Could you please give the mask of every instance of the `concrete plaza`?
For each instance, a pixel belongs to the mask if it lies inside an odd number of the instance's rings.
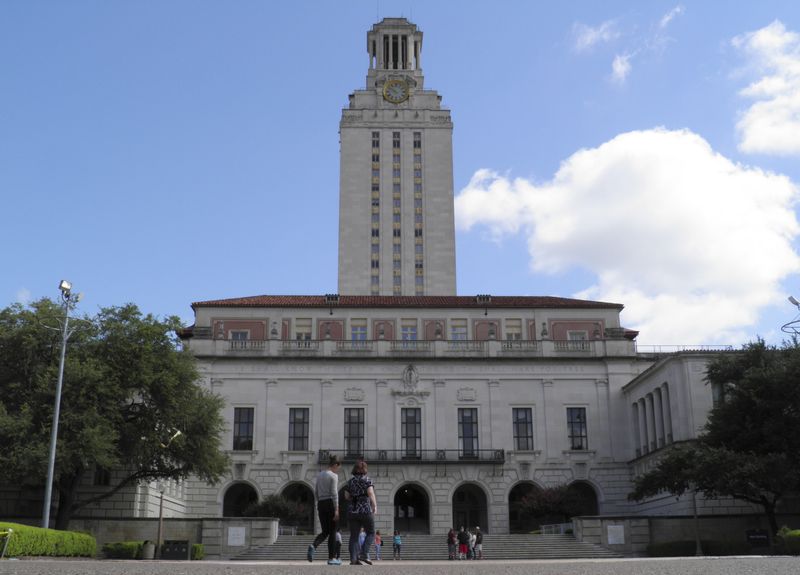
[[[359,572],[375,571],[381,575],[406,575],[410,572],[425,575],[475,574],[479,575],[683,575],[794,575],[800,572],[800,557],[730,557],[718,558],[706,558],[530,561],[482,561],[444,562],[383,561],[371,567],[329,567],[323,562],[294,562],[290,563],[206,561],[193,562],[85,560],[56,560],[38,559],[1,561],[0,575],[261,575],[290,575],[355,570]]]

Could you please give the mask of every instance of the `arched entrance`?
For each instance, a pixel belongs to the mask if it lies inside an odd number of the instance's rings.
[[[430,532],[429,523],[429,503],[427,494],[419,487],[412,484],[407,484],[400,487],[394,496],[394,528],[404,533],[419,533],[426,534]]]
[[[509,533],[529,533],[539,528],[540,522],[530,512],[525,510],[525,506],[530,496],[541,491],[535,484],[528,482],[519,483],[509,492],[508,501],[509,523]]]
[[[288,486],[283,490],[281,494],[286,500],[294,502],[298,504],[300,517],[296,521],[296,527],[300,530],[310,533],[314,531],[314,495],[312,491],[307,485],[296,483]]]
[[[452,506],[453,527],[457,530],[462,526],[469,529],[479,526],[484,533],[489,533],[486,496],[482,489],[476,485],[472,484],[463,484],[453,493]]]
[[[243,516],[244,510],[252,503],[257,502],[258,496],[255,489],[250,485],[246,483],[235,483],[226,490],[223,500],[223,517],[239,517]]]
[[[584,481],[577,481],[572,483],[568,487],[568,491],[575,499],[575,504],[578,512],[574,513],[574,516],[591,516],[598,515],[599,511],[598,501],[596,492],[592,485]]]

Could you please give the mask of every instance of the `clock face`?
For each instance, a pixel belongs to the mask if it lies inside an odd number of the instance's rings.
[[[383,97],[388,101],[394,103],[399,103],[405,101],[409,96],[409,86],[403,79],[391,79],[384,84]]]

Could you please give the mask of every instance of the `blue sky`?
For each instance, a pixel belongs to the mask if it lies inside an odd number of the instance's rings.
[[[0,305],[57,295],[58,280],[69,279],[84,296],[81,311],[132,301],[156,315],[178,315],[191,324],[191,301],[263,294],[323,294],[337,290],[338,122],[349,93],[364,86],[367,69],[366,32],[380,17],[405,16],[422,28],[425,86],[438,90],[453,116],[458,294],[579,296],[624,303],[623,323],[640,331],[642,344],[738,344],[760,335],[779,342],[779,327],[796,313],[785,297],[800,294],[796,208],[800,168],[800,5],[793,1],[571,2],[315,1],[70,1],[5,0],[0,6],[0,192],[4,238],[0,248]]]

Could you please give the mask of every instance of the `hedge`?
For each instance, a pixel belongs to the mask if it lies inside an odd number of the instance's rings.
[[[205,545],[196,543],[192,544],[191,553],[191,560],[201,560],[205,557],[204,546]]]
[[[793,555],[800,555],[800,529],[795,530],[791,530],[785,527],[783,527],[778,534],[778,538],[781,544],[779,550],[782,552]]]
[[[7,531],[13,529],[6,551],[6,557],[35,556],[84,557],[92,557],[96,555],[97,547],[95,538],[88,534],[70,531],[62,531],[6,522],[0,522],[0,531]]]
[[[106,558],[113,559],[141,559],[143,543],[142,541],[126,541],[122,542],[118,542],[108,543],[103,546],[102,550]]]

